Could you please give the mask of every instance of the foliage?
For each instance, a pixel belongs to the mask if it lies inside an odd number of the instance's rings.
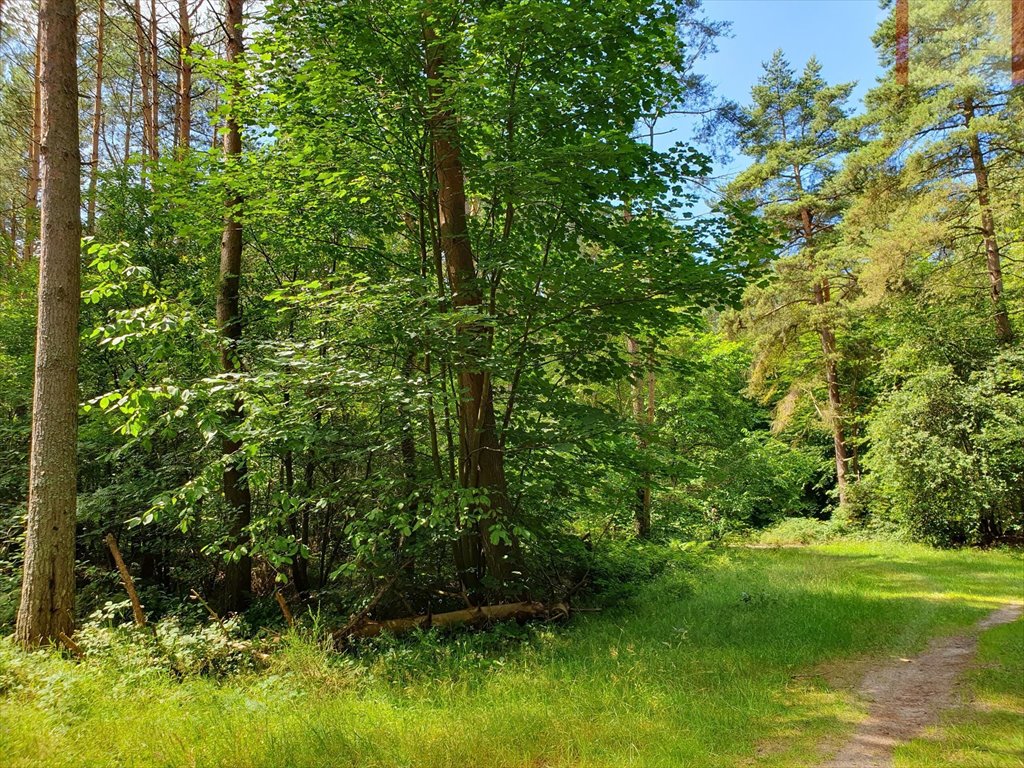
[[[881,400],[870,420],[868,437],[873,446],[867,462],[877,505],[920,537],[943,545],[990,544],[1000,536],[1020,538],[1024,504],[1024,367],[1019,353],[1006,353],[995,358],[988,368],[972,373],[966,380],[957,376],[949,365],[926,368],[907,380],[901,388]]]

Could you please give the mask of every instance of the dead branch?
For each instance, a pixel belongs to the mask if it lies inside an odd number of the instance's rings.
[[[120,553],[116,538],[111,532],[104,539],[110,550],[132,605],[134,619],[137,626],[144,627],[147,623],[143,607],[138,597],[133,580]]]
[[[547,604],[538,602],[517,602],[476,607],[437,614],[429,614],[413,617],[378,621],[366,620],[352,627],[352,623],[334,634],[336,642],[340,642],[352,636],[361,637],[373,637],[385,632],[400,634],[417,628],[446,627],[481,624],[504,620],[551,619],[559,619],[569,616],[569,606],[564,603]]]
[[[280,590],[275,590],[274,595],[283,615],[288,627],[294,627],[294,618],[289,606],[285,598]]]

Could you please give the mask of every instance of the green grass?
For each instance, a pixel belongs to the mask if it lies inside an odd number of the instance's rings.
[[[499,642],[491,635],[394,644],[361,659],[334,656],[298,640],[286,644],[263,673],[233,676],[223,683],[195,676],[179,682],[114,659],[78,663],[48,655],[29,658],[9,648],[0,651],[0,764],[7,766],[194,766],[481,768],[604,766],[727,768],[750,765],[792,768],[817,764],[819,744],[843,738],[863,713],[849,691],[821,672],[846,659],[918,652],[930,637],[966,628],[1004,601],[1022,599],[1024,566],[1019,555],[1001,552],[942,552],[906,545],[834,544],[806,549],[730,550],[685,576],[671,574],[651,584],[627,607],[577,618],[569,627],[539,629],[528,642]],[[956,749],[978,752],[990,743],[1011,752],[1020,745],[1005,737],[1024,705],[1024,695],[991,669],[974,678],[985,701],[997,702],[999,709],[948,725],[941,734],[943,746],[915,745],[904,754],[902,766],[923,765],[913,750]],[[984,659],[1020,667],[1020,653],[1012,638],[1021,624],[985,636]],[[951,765],[1020,765],[994,762],[963,763],[954,754]]]
[[[947,714],[942,724],[924,737],[897,749],[895,757],[895,768],[916,768],[923,765],[932,768],[1024,768],[1024,620],[987,631],[981,639],[976,668],[966,686],[963,705]]]

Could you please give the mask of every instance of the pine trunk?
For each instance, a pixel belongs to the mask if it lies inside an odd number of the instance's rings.
[[[99,155],[100,133],[102,126],[103,86],[104,46],[105,17],[104,0],[99,0],[97,27],[97,53],[95,75],[95,84],[93,108],[91,146],[89,177],[87,220],[86,231],[90,234],[94,233],[95,226],[97,183],[99,163]]]
[[[141,88],[142,139],[143,155],[146,160],[155,158],[154,141],[155,132],[151,123],[152,113],[152,101],[150,89],[148,42],[144,21],[142,14],[140,0],[134,0],[133,13],[136,36],[137,51]]]
[[[35,248],[35,236],[38,230],[38,201],[40,182],[40,151],[42,124],[41,61],[43,40],[43,35],[40,16],[40,23],[37,29],[34,76],[32,124],[29,140],[29,150],[26,197],[26,211],[24,221],[25,232],[22,257],[25,262],[32,258]]]
[[[242,331],[239,293],[242,252],[242,228],[236,214],[242,198],[232,192],[226,201],[225,223],[222,237],[217,304],[217,322],[222,337],[221,360],[223,373],[232,374],[237,370],[238,346],[242,337]],[[247,466],[241,441],[233,434],[243,417],[243,401],[236,396],[227,419],[226,431],[222,438],[222,447],[225,463],[222,481],[224,497],[229,510],[229,534],[232,545],[237,548],[245,545],[247,528],[251,520],[251,495],[247,477]],[[224,608],[236,611],[246,608],[251,595],[251,557],[247,554],[232,560],[226,568],[224,590]],[[233,63],[242,53],[242,0],[227,0],[225,27],[227,31],[227,60]],[[229,166],[241,153],[241,133],[235,117],[229,114],[224,135],[223,151]]]
[[[42,134],[40,146],[43,174],[40,268],[27,527],[22,588],[15,638],[26,647],[57,640],[61,634],[70,635],[74,625],[74,555],[76,507],[76,446],[78,395],[77,381],[80,289],[80,170],[76,41],[76,10],[74,0],[41,0],[40,9]]]
[[[833,436],[837,486],[840,506],[846,507],[848,485],[847,470],[848,458],[842,416],[842,404],[837,365],[837,345],[834,332],[826,320],[820,320],[818,330],[823,356],[829,403],[828,419]],[[822,279],[814,285],[814,304],[823,308],[829,301],[829,285],[827,279]]]
[[[157,6],[156,0],[151,0],[150,9],[148,45],[150,87],[150,104],[151,116],[150,121],[152,133],[151,138],[151,157],[154,161],[159,158],[159,105],[160,101],[158,29]]]
[[[989,280],[989,294],[992,305],[997,339],[1002,344],[1011,344],[1014,336],[1003,294],[1003,284],[1000,249],[996,235],[994,220],[991,209],[988,170],[977,135],[971,131],[968,140],[968,147],[975,179],[978,202],[981,212],[981,231],[986,253],[986,269]],[[975,113],[974,105],[972,99],[967,99],[964,106],[966,123],[969,130]]]
[[[192,114],[191,107],[192,73],[191,53],[192,35],[187,4],[187,0],[179,0],[179,46],[178,61],[179,67],[177,121],[177,131],[179,155],[184,154],[190,147]]]

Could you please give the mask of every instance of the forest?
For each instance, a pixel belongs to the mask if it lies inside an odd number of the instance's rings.
[[[737,100],[719,89],[715,54],[752,3],[677,0],[0,0],[0,636],[0,752],[0,766],[803,766],[1020,766],[1024,752],[1024,0],[869,0],[877,78],[832,83],[821,61],[774,50]],[[918,671],[884,667],[901,656],[916,659]]]

